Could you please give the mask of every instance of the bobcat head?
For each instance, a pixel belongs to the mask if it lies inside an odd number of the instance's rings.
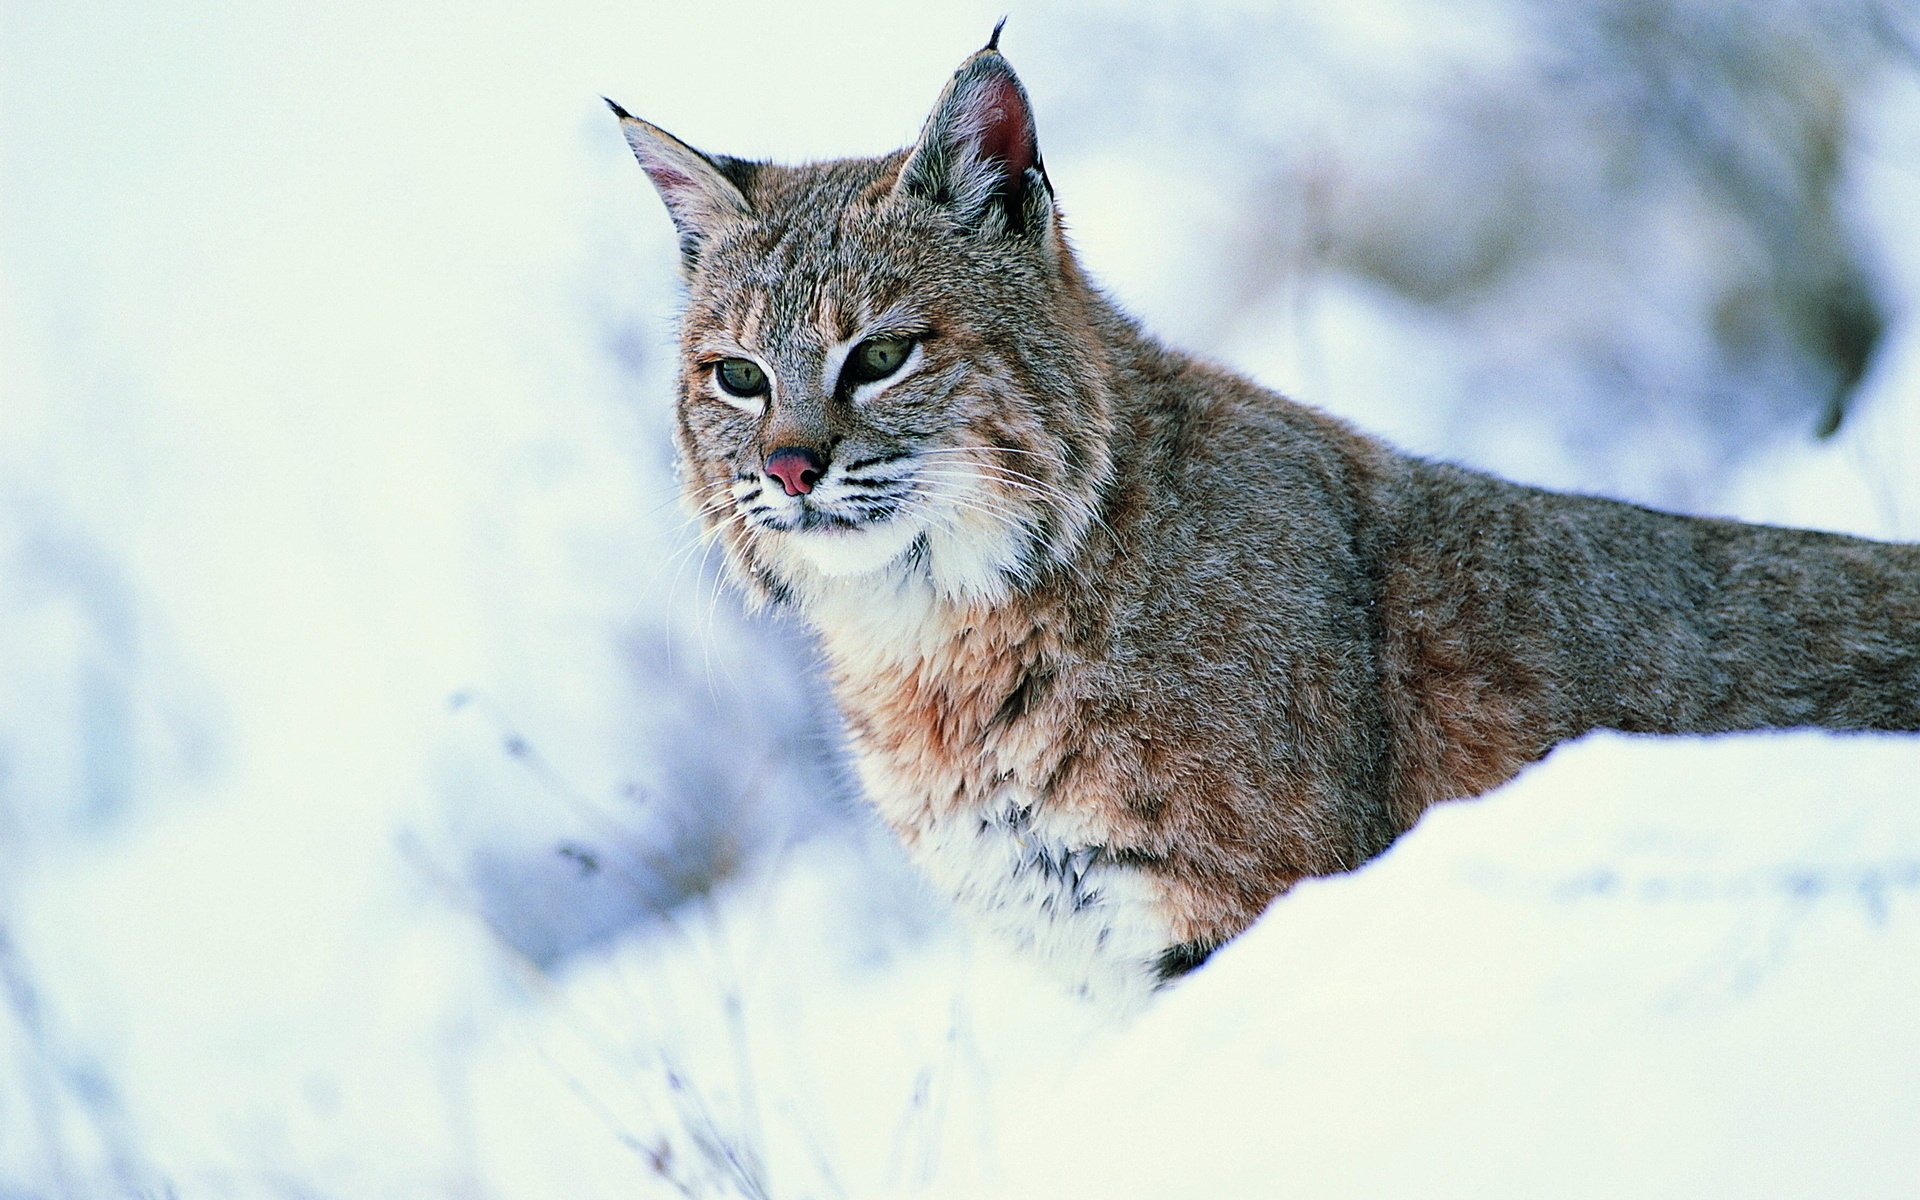
[[[914,580],[947,600],[992,601],[1059,570],[1094,519],[1096,496],[1109,474],[1110,407],[1100,341],[1091,330],[1104,310],[1082,280],[1060,230],[1025,91],[992,42],[958,69],[912,148],[884,156],[791,168],[703,153],[613,105],[626,138],[659,192],[678,230],[687,289],[676,430],[686,496],[758,598],[806,604],[863,582]]]

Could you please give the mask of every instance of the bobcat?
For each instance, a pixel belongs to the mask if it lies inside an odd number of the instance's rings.
[[[998,31],[951,79],[913,147],[889,155],[791,168],[702,153],[611,105],[677,228],[687,292],[676,428],[685,494],[755,599],[796,609],[816,628],[868,796],[934,880],[985,922],[1044,956],[1085,990],[1129,1007],[1201,962],[1299,879],[1358,868],[1441,801],[1483,794],[1566,740],[1596,728],[1675,735],[1811,725],[1840,730],[1920,730],[1920,547],[1663,513],[1606,499],[1550,492],[1400,453],[1334,419],[1155,342],[1086,281],[1063,235],[1025,91],[997,47]]]

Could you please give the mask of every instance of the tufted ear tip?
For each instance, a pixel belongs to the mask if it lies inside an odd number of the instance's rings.
[[[701,244],[719,224],[752,211],[741,188],[751,173],[751,164],[706,155],[661,129],[624,111],[619,105],[607,99],[610,108],[618,118],[622,134],[663,201],[679,233],[684,266],[691,271]]]
[[[902,169],[896,191],[914,194],[947,208],[964,226],[980,228],[982,220],[998,214],[998,227],[1013,233],[1034,231],[1051,221],[1051,193],[1040,155],[1031,104],[1013,68],[998,51],[999,25],[994,34],[986,47],[970,56],[949,82]]]
[[[998,52],[999,48],[998,44],[1002,31],[1008,20],[1007,16],[1003,15],[994,27],[991,35],[983,50],[988,51]]]

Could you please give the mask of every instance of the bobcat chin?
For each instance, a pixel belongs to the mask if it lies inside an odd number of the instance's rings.
[[[1549,492],[1405,455],[1334,419],[1154,342],[1086,281],[1064,239],[1023,88],[993,42],[960,66],[912,148],[877,158],[787,167],[706,154],[613,107],[677,227],[687,288],[676,428],[685,492],[741,582],[759,600],[798,608],[817,630],[867,794],[935,881],[984,922],[1037,952],[1085,990],[1127,1007],[1205,959],[1300,878],[1353,869],[1381,851],[1435,802],[1485,793],[1561,742],[1597,728],[1676,734],[1771,728],[1920,730],[1920,547],[1662,513],[1605,499]]]

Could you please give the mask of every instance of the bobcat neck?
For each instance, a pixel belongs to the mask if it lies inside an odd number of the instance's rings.
[[[1108,995],[1134,994],[1197,963],[1299,877],[1357,867],[1404,827],[1387,805],[1388,726],[1379,665],[1379,568],[1365,494],[1387,455],[1334,422],[1151,344],[1110,312],[1097,321],[1118,406],[1109,449],[1113,470],[1091,501],[1099,515],[1049,570],[993,599],[957,597],[934,586],[937,565],[922,559],[807,593],[806,610],[820,632],[869,795],[937,880],[1017,939],[1045,942],[1051,958]]]

